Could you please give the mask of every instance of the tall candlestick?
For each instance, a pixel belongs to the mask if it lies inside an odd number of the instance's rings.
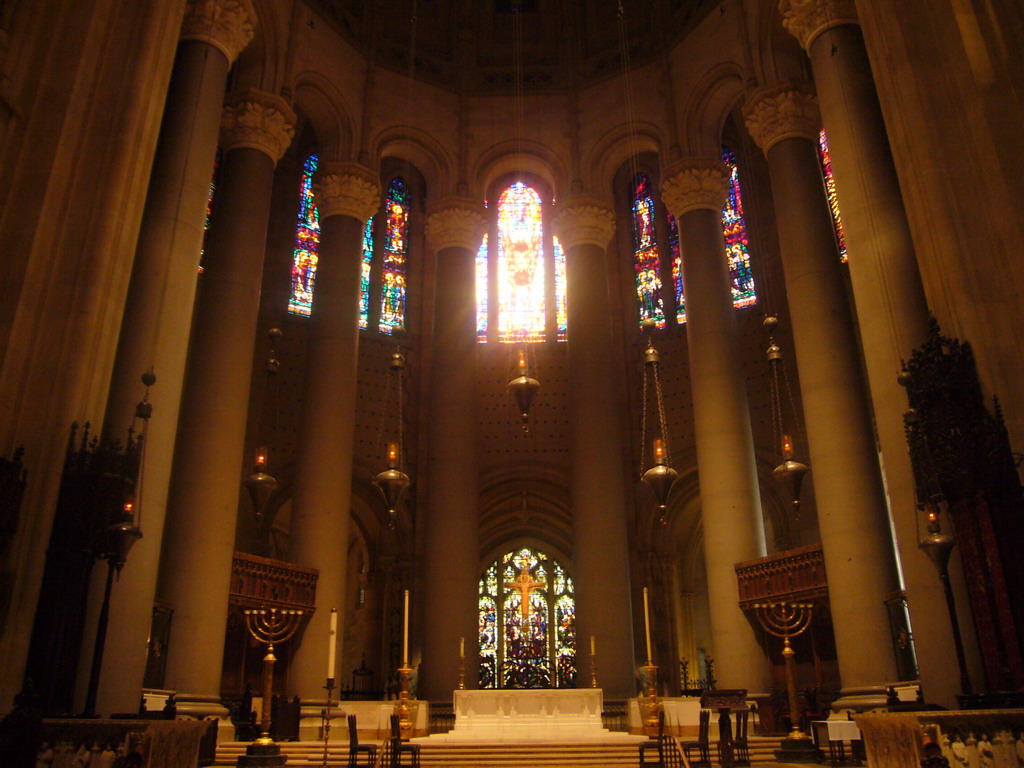
[[[460,658],[464,658],[465,654],[464,649],[464,637],[460,637]]]
[[[409,591],[407,588],[404,592],[404,611],[403,634],[403,666],[408,667],[408,641],[409,619]]]
[[[592,634],[590,637],[590,652],[592,656],[596,655],[595,646],[595,638]]]
[[[650,628],[648,594],[648,588],[644,586],[643,591],[646,640],[647,658],[648,666],[652,663],[651,643]]]
[[[328,667],[327,678],[333,680],[335,677],[336,645],[337,643],[337,610],[332,608],[330,615],[329,645],[328,654]]]

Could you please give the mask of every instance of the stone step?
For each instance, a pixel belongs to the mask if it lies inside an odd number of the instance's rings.
[[[449,743],[422,746],[420,764],[434,768],[540,768],[546,766],[560,766],[564,768],[616,768],[620,766],[636,766],[638,761],[637,744],[563,743],[559,744],[499,743]],[[281,744],[281,752],[288,757],[287,766],[324,766],[323,742],[286,742]],[[779,745],[779,737],[754,737],[749,740],[749,749],[752,763],[770,763],[775,761],[774,751]],[[234,766],[239,755],[243,755],[248,744],[239,742],[226,742],[218,746],[215,766]],[[326,766],[347,766],[348,759],[347,743],[331,743],[328,749]],[[713,763],[718,764],[718,744],[711,743],[711,758]]]

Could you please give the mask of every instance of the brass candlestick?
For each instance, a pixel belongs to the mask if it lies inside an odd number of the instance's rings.
[[[591,688],[598,688],[596,670],[596,655],[592,650],[590,657],[591,665],[590,663],[591,671]]]
[[[403,666],[398,669],[400,676],[400,697],[398,705],[399,723],[400,728],[403,734],[409,734],[412,729],[412,723],[410,717],[409,690],[408,691],[409,676],[412,670],[407,661]]]
[[[460,658],[458,679],[458,683],[457,687],[460,691],[465,689],[465,658],[464,654],[460,654]]]
[[[335,679],[328,677],[324,687],[327,693],[326,703],[326,707],[323,711],[323,718],[322,731],[324,746],[322,768],[327,768],[328,762],[328,752],[329,736],[331,728],[332,693],[335,686]]]
[[[787,687],[791,720],[791,729],[786,739],[807,739],[811,738],[800,729],[799,706],[796,685],[795,652],[790,645],[790,638],[801,634],[810,626],[813,610],[813,603],[761,603],[753,605],[761,625],[769,634],[784,639],[784,647],[782,653],[785,662]]]
[[[648,735],[653,736],[657,736],[660,716],[663,707],[657,695],[656,675],[658,667],[650,662],[642,668],[648,673],[648,695],[645,704],[646,711],[645,724],[645,729]]]
[[[244,613],[248,631],[257,641],[267,645],[267,652],[264,658],[263,687],[263,699],[261,709],[261,734],[255,743],[262,745],[275,744],[269,733],[271,717],[271,702],[273,690],[273,670],[276,659],[274,652],[274,644],[285,642],[292,637],[297,630],[303,614],[301,610],[279,610],[275,608],[265,609],[246,609]]]

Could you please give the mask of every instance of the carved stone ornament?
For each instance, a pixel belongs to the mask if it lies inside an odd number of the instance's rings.
[[[766,155],[772,146],[783,140],[791,138],[805,138],[816,142],[821,128],[821,119],[816,97],[808,88],[791,83],[783,83],[756,91],[747,101],[743,109],[747,128],[756,143]]]
[[[558,208],[553,220],[554,230],[564,248],[570,250],[580,245],[595,245],[603,249],[607,248],[615,229],[615,216],[610,206],[601,198],[584,194],[576,194],[565,200]]]
[[[251,0],[190,0],[186,9],[181,35],[181,39],[203,41],[217,48],[227,57],[229,64],[233,63],[241,52],[253,38],[257,19]]]
[[[283,155],[294,137],[295,114],[284,100],[277,95],[254,89],[247,90],[227,96],[221,122],[221,147],[224,152],[241,147],[251,148],[264,152],[276,163]]]
[[[729,170],[719,158],[685,158],[673,163],[663,170],[661,187],[662,197],[669,210],[677,220],[689,211],[701,209],[721,210],[726,200],[730,175]]]
[[[442,200],[429,211],[426,223],[426,239],[435,252],[452,247],[464,248],[475,253],[481,244],[486,225],[485,209],[480,201],[466,197],[449,197]]]
[[[807,51],[815,38],[828,29],[842,25],[859,24],[853,0],[780,0],[779,8],[783,18],[783,25],[794,36]]]
[[[364,223],[377,212],[380,202],[380,187],[376,174],[364,166],[350,162],[329,162],[323,164],[314,178],[313,193],[321,218],[337,215],[347,215]]]

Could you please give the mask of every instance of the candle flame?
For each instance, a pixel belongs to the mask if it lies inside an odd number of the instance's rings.
[[[793,444],[790,436],[784,434],[782,438],[782,446],[783,458],[787,460],[791,459],[793,452]]]
[[[390,466],[394,467],[398,459],[398,445],[394,442],[389,442],[387,445],[387,458]]]
[[[653,448],[655,461],[659,464],[663,463],[665,456],[664,441],[660,438],[655,438],[653,442]]]

